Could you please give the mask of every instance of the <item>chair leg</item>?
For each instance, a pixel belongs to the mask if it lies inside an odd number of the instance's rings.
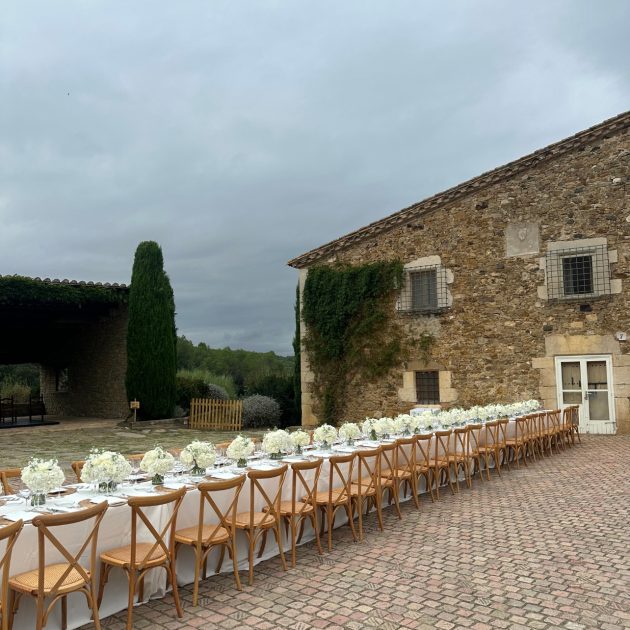
[[[290,519],[291,551],[291,566],[294,567],[296,566],[296,557],[297,535],[297,531],[295,520],[295,516],[291,515]],[[286,518],[285,523],[286,525]],[[303,519],[302,524],[303,526]]]
[[[108,579],[109,572],[111,567],[105,563],[101,562],[99,582],[99,587],[97,605],[100,609],[104,593],[104,588],[106,583]]]
[[[382,492],[378,492],[375,496],[374,501],[376,509],[377,514],[377,518],[379,529],[382,533],[384,530],[382,514]]]
[[[364,537],[363,532],[363,500],[360,495],[357,499],[358,524],[358,536],[360,541],[363,541]]]
[[[239,573],[238,562],[236,550],[236,546],[234,537],[231,537],[230,544],[230,554],[232,558],[234,575],[237,588],[240,591],[242,591],[242,586]]]
[[[133,621],[132,623],[134,601],[136,586],[136,578],[134,569],[130,569],[128,575],[128,598],[127,617],[126,630],[133,630]]]
[[[98,607],[97,608],[96,601],[97,599],[96,586],[93,579],[90,582],[89,589],[88,604],[92,612],[92,619],[94,624],[95,630],[101,630],[101,626]]]
[[[350,527],[354,542],[358,541],[356,531],[354,525],[354,516],[351,502],[350,504],[345,504],[345,509],[347,514]],[[334,521],[334,516],[333,519]]]
[[[61,622],[62,630],[67,630],[67,596],[64,595],[61,599]]]
[[[44,603],[43,597],[37,597],[36,625],[36,630],[43,630]]]
[[[493,454],[494,462],[494,466],[500,478],[501,475],[501,469],[499,453],[499,448],[495,448],[494,455]]]
[[[167,575],[171,585],[173,596],[174,601],[177,614],[180,619],[183,617],[183,611],[180,600],[175,568],[172,563],[169,563],[167,570]],[[144,584],[144,575],[142,581]]]
[[[262,540],[260,550],[259,548],[258,558],[261,558],[266,546],[267,537],[269,529],[265,529],[263,532]]]
[[[220,556],[217,562],[215,573],[215,574],[219,574],[223,564],[225,554],[226,546],[222,544],[221,549]],[[231,554],[231,550],[232,549],[228,548],[229,553]]]
[[[194,578],[193,587],[193,598],[192,603],[195,608],[198,604],[199,582],[202,561],[202,557],[203,551],[200,545],[193,547],[195,556]]]
[[[317,512],[314,508],[310,516],[312,521],[314,533],[315,533],[316,542],[319,554],[323,556],[323,553],[318,526],[317,519]],[[302,527],[299,540],[301,540],[301,536],[303,532],[304,524],[304,520],[302,523]]]
[[[272,529],[274,533],[278,547],[281,561],[284,571],[287,571],[288,569],[284,553],[281,530],[280,522],[277,518],[276,525]]]

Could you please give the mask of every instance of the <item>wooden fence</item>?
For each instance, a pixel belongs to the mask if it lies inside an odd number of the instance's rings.
[[[195,398],[191,400],[189,423],[189,427],[193,429],[226,430],[224,431],[240,431],[242,428],[242,411],[243,405],[241,400],[230,400],[204,399]]]

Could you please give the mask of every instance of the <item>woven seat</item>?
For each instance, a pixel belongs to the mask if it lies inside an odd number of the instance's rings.
[[[215,543],[225,542],[225,541],[229,540],[230,534],[228,530],[222,526],[203,524],[202,529],[201,542],[207,542],[211,540]],[[194,526],[176,531],[175,540],[177,543],[192,544],[198,540],[198,526]]]
[[[267,527],[273,527],[275,523],[274,517],[266,511],[256,512],[252,514],[249,512],[245,512],[237,513],[234,519],[234,525],[238,528],[249,528],[252,523],[255,528]],[[227,522],[232,524],[232,519],[228,517]]]
[[[32,594],[36,594],[38,590],[38,584],[39,570],[36,569],[14,576],[9,579],[9,586],[14,590]],[[45,595],[49,594],[63,575],[66,570],[70,565],[67,563],[60,563],[47,566],[44,569],[44,587],[43,591]],[[86,579],[79,573],[76,569],[72,568],[69,573],[62,581],[59,585],[58,593],[70,592],[76,590],[87,583]],[[90,575],[89,571],[86,571],[87,575]]]
[[[348,498],[348,496],[346,488],[336,488],[325,492],[321,492],[313,495],[313,501],[318,505],[325,505],[331,500],[333,504],[337,505],[346,502]]]
[[[166,560],[167,556],[160,548],[156,548],[152,543],[136,543],[136,549],[135,566],[145,565],[146,567],[160,565]],[[130,545],[118,548],[101,553],[101,561],[111,564],[115,566],[124,567],[130,566],[132,553],[132,548]]]
[[[358,484],[352,483],[350,487],[351,495],[354,497],[359,495],[359,491],[361,491],[362,496],[376,496],[376,489],[373,485],[362,483],[364,484]]]
[[[281,501],[279,511],[283,516],[288,515],[300,513],[305,513],[312,512],[314,508],[312,504],[304,501],[296,503],[295,510],[292,501]]]

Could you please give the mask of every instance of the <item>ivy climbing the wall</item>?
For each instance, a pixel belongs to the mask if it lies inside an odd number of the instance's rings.
[[[304,286],[302,316],[307,330],[305,343],[312,369],[315,375],[314,392],[319,404],[319,415],[324,422],[336,422],[342,418],[347,387],[356,377],[370,381],[382,376],[400,362],[401,349],[400,332],[393,322],[395,291],[401,286],[403,270],[402,263],[394,261],[371,263],[359,266],[317,266],[310,269]]]

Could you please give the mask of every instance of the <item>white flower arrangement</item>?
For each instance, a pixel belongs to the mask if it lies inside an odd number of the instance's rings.
[[[88,456],[82,469],[81,474],[82,481],[89,483],[120,483],[129,477],[132,471],[132,467],[125,457],[118,452],[93,449]]]
[[[407,414],[401,414],[393,419],[393,428],[395,434],[409,434],[414,426],[415,419],[411,415]]]
[[[29,462],[27,466],[22,469],[21,474],[21,481],[30,489],[33,494],[46,494],[55,488],[59,487],[65,480],[65,475],[55,459],[45,460],[37,458],[33,458]]]
[[[231,442],[226,451],[226,454],[229,459],[235,460],[240,463],[247,459],[254,451],[254,443],[250,438],[239,435]]]
[[[323,424],[317,428],[314,432],[314,440],[323,444],[329,446],[337,439],[337,430],[332,426],[328,424]]]
[[[374,429],[378,437],[381,437],[392,434],[394,430],[394,424],[392,419],[388,417],[383,417],[375,420],[373,426]]]
[[[271,431],[269,431],[264,435],[262,445],[265,452],[271,455],[279,455],[291,451],[292,443],[289,433],[282,429]]]
[[[200,468],[204,470],[214,464],[216,457],[216,453],[214,445],[210,442],[195,440],[185,447],[180,454],[180,460],[182,464],[188,468],[192,468],[194,472],[200,472]]]
[[[361,430],[358,424],[351,422],[347,422],[342,424],[338,432],[340,438],[345,441],[350,442],[360,437],[361,435]]]
[[[371,436],[374,426],[375,419],[371,418],[366,418],[363,422],[361,426],[361,428],[363,435],[367,436]]]
[[[148,451],[144,456],[140,463],[140,469],[148,473],[154,477],[162,477],[173,468],[175,461],[173,456],[161,447],[158,446],[153,449]]]
[[[296,430],[290,434],[290,439],[294,447],[300,449],[310,444],[310,436],[308,433],[301,430]]]

